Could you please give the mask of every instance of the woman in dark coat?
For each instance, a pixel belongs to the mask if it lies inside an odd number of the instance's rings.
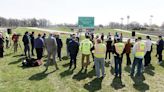
[[[1,32],[0,34],[0,58],[4,57],[3,56],[3,52],[5,51],[3,49],[4,45],[3,47],[4,40]]]

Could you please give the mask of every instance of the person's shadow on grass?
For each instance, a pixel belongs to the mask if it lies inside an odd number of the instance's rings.
[[[121,89],[126,86],[125,85],[124,83],[123,85],[121,78],[117,77],[114,77],[114,78],[111,85],[115,90]]]
[[[145,79],[144,75],[139,76],[131,77],[134,82],[133,87],[137,90],[141,92],[146,92],[144,91],[149,90],[149,85],[143,82]]]
[[[131,69],[131,67],[129,66],[127,66],[123,69],[127,72],[130,73]]]
[[[11,62],[7,65],[15,64],[19,63],[26,59],[26,57],[22,57],[20,58],[16,61]]]
[[[113,76],[114,75],[114,71],[115,72],[113,67],[111,66],[110,72]]]
[[[146,73],[152,76],[156,75],[154,74],[156,73],[152,70],[156,70],[155,69],[154,65],[153,67],[152,64],[151,64],[145,68],[144,73]]]
[[[94,92],[100,90],[102,87],[102,82],[103,78],[95,78],[95,79],[84,85],[84,88],[90,92]]]
[[[61,78],[68,76],[73,74],[74,69],[70,70],[69,68],[68,70],[64,70],[66,71],[60,73]]]
[[[57,70],[51,71],[53,72],[46,73],[47,70],[44,70],[44,71],[33,75],[28,79],[32,81],[34,80],[38,81],[44,79],[45,78],[50,74],[55,72]]]
[[[78,73],[74,75],[72,79],[78,80],[79,81],[84,79],[87,78],[87,72],[86,68],[84,72],[81,71],[84,69],[81,69]]]
[[[164,59],[160,65],[161,66],[164,68]]]

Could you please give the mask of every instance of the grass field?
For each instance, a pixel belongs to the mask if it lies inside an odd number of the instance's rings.
[[[0,92],[89,92],[96,92],[94,91],[103,92],[146,92],[144,91],[153,92],[163,92],[164,88],[164,62],[160,65],[157,64],[157,58],[155,57],[156,51],[156,46],[153,46],[152,61],[152,65],[145,70],[143,75],[141,79],[137,77],[133,78],[129,77],[130,67],[126,67],[126,59],[124,55],[122,71],[123,70],[122,80],[118,79],[119,78],[114,78],[114,72],[112,68],[110,67],[108,62],[105,63],[106,76],[104,79],[100,78],[101,79],[96,79],[95,72],[92,67],[93,66],[93,62],[92,62],[87,71],[80,71],[81,69],[81,55],[79,52],[77,62],[77,68],[74,70],[68,70],[68,68],[69,60],[67,60],[59,61],[57,58],[57,63],[59,67],[59,71],[54,71],[55,67],[54,66],[50,66],[49,70],[46,72],[44,72],[45,68],[44,65],[37,67],[33,67],[29,68],[23,67],[22,66],[21,62],[26,58],[20,55],[24,52],[19,48],[18,52],[14,54],[13,50],[9,49],[5,50],[5,54],[4,58],[0,58]],[[35,35],[36,35],[43,32],[41,32],[37,30],[33,30],[22,28],[18,28],[13,31],[15,31],[23,35],[25,31],[29,31],[30,32],[35,31]],[[69,35],[62,35],[61,37],[64,44],[64,46],[62,50],[62,56],[66,56],[65,41],[68,36]],[[47,59],[45,55],[43,59],[44,63],[45,63]],[[20,43],[22,47],[23,47],[22,43],[20,38]],[[113,32],[112,29],[111,32]],[[131,58],[133,58],[132,55]]]

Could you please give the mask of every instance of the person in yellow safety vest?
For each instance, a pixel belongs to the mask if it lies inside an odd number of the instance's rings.
[[[115,66],[115,77],[119,77],[121,78],[122,70],[122,62],[123,54],[125,51],[125,44],[120,41],[122,40],[118,39],[117,39],[115,44],[114,45],[114,50],[113,54],[114,52]],[[119,75],[120,76],[118,76],[118,75]]]
[[[101,66],[102,73],[102,77],[105,77],[105,59],[106,45],[102,43],[102,40],[101,39],[97,39],[96,41],[94,53],[94,58],[95,56],[94,61],[95,69],[97,78],[100,78],[100,68]]]
[[[130,74],[132,78],[134,76],[135,66],[137,66],[137,71],[136,75],[140,76],[141,75],[141,71],[143,64],[142,66],[142,61],[145,55],[146,51],[146,46],[145,42],[141,41],[143,39],[140,37],[138,37],[137,41],[134,45],[132,52],[132,53],[134,56],[134,60],[132,65],[131,74]]]
[[[87,68],[90,63],[90,59],[91,49],[93,46],[92,41],[91,43],[89,35],[84,36],[87,38],[85,39],[80,43],[80,47],[79,48],[82,54],[82,70],[85,66],[87,70]],[[88,62],[84,63],[85,56],[86,57],[86,61]]]

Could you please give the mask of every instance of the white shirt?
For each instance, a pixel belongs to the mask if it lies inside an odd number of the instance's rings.
[[[146,45],[146,51],[151,51],[151,48],[152,44],[151,40],[147,39],[145,43]]]

